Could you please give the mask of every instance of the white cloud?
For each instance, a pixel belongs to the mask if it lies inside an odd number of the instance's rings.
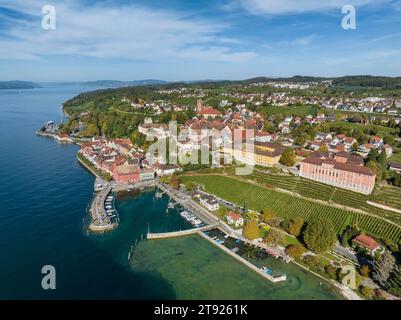
[[[288,45],[303,46],[307,46],[311,44],[316,37],[315,35],[310,35],[308,36],[301,37],[290,41],[281,41],[280,44]]]
[[[40,59],[47,56],[67,55],[106,58],[123,58],[135,60],[159,60],[192,59],[216,61],[243,61],[255,58],[255,52],[235,50],[232,45],[240,43],[240,40],[223,36],[222,33],[230,26],[210,20],[192,18],[189,13],[169,10],[159,10],[152,8],[129,5],[123,6],[109,5],[101,5],[83,6],[79,0],[58,1],[54,4],[57,14],[57,29],[45,31],[41,27],[41,9],[48,1],[0,0],[0,6],[31,16],[8,22],[0,40],[0,59]]]
[[[311,12],[325,11],[339,9],[343,6],[349,4],[357,6],[390,2],[392,0],[238,0],[242,7],[252,14],[259,15],[274,15],[295,14]]]

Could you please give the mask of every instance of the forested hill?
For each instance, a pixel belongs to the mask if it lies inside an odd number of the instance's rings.
[[[347,76],[333,79],[333,86],[352,87],[361,87],[373,88],[396,89],[401,89],[401,77],[393,77],[373,76],[369,76],[364,75],[360,76]]]
[[[41,87],[37,84],[32,82],[24,81],[0,81],[0,90],[3,89],[29,89],[38,88]]]

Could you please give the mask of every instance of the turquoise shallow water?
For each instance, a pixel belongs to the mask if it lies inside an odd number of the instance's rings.
[[[336,298],[329,290],[309,296],[303,294],[316,289],[319,281],[310,275],[305,276],[311,284],[296,290],[296,294],[292,294],[290,290],[273,287],[205,241],[193,237],[154,242],[140,241],[133,260],[140,263],[133,266],[128,264],[127,254],[131,246],[147,232],[148,224],[152,232],[170,231],[189,227],[176,212],[165,213],[168,199],[154,201],[152,192],[120,199],[116,204],[121,217],[121,225],[115,232],[99,236],[88,236],[83,228],[87,208],[93,193],[93,177],[77,163],[75,156],[78,147],[71,145],[61,145],[49,139],[38,137],[33,132],[47,120],[59,121],[62,117],[60,106],[62,102],[87,88],[68,86],[61,86],[27,90],[0,90],[0,200],[0,243],[2,248],[0,258],[0,299],[59,299],[63,298],[87,299],[206,298],[298,298],[303,296],[312,298]],[[41,267],[48,264],[56,268],[57,290],[47,292],[41,288]],[[219,286],[217,280],[209,281],[213,286],[195,288],[202,279],[217,279],[228,287]],[[299,286],[295,276],[293,284]]]
[[[130,197],[118,198],[117,208],[121,218],[121,228],[115,232],[106,235],[96,236],[95,240],[101,247],[110,252],[114,259],[135,273],[145,273],[153,275],[157,279],[164,279],[168,285],[169,290],[167,298],[186,299],[335,299],[339,298],[330,288],[328,284],[322,282],[316,277],[292,264],[287,264],[272,258],[254,259],[259,266],[267,264],[279,274],[285,273],[288,277],[287,283],[273,284],[262,278],[253,271],[204,239],[197,235],[170,239],[140,241],[141,235],[147,233],[147,222],[151,221],[150,232],[165,232],[185,229],[190,227],[179,215],[177,210],[166,212],[168,197],[161,200],[154,200],[154,191],[148,191]],[[135,248],[133,256],[129,263],[127,255],[131,245],[136,243],[136,239],[138,244]]]

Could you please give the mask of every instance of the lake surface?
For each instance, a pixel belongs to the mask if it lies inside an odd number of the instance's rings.
[[[0,194],[1,204],[0,243],[2,248],[0,258],[0,299],[59,299],[63,298],[82,299],[145,299],[150,298],[187,299],[196,298],[287,299],[334,299],[338,296],[320,284],[319,280],[290,264],[281,266],[290,279],[286,284],[274,285],[267,282],[214,246],[197,236],[174,239],[151,241],[140,241],[149,228],[151,232],[158,232],[185,229],[190,227],[174,209],[166,213],[167,198],[155,200],[152,191],[120,197],[116,204],[122,222],[116,231],[103,235],[87,235],[85,228],[86,210],[92,198],[94,178],[76,162],[77,147],[73,145],[62,145],[50,139],[35,136],[34,131],[49,120],[60,121],[63,117],[60,107],[62,102],[81,92],[90,89],[76,86],[55,86],[29,90],[0,90]],[[52,265],[56,268],[57,278],[56,290],[46,291],[41,288],[41,270],[44,265]],[[135,243],[139,244],[135,248],[132,265],[128,260],[128,252]]]

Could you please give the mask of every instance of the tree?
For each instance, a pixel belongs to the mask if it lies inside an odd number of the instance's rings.
[[[390,293],[399,297],[401,297],[401,269],[398,267],[392,274],[388,282],[387,288]]]
[[[300,235],[302,228],[304,224],[304,220],[302,218],[298,217],[297,217],[293,219],[292,219],[289,224],[288,227],[288,232],[293,235],[297,237]]]
[[[373,170],[376,174],[377,179],[380,180],[382,179],[383,175],[383,169],[381,165],[376,161],[370,161],[365,165],[369,168]]]
[[[289,245],[286,249],[286,253],[290,256],[294,258],[300,258],[306,251],[305,247],[303,245],[299,244],[292,244],[294,245]]]
[[[324,152],[324,153],[329,151],[329,149],[327,145],[321,145],[318,150],[318,151],[323,152]]]
[[[170,179],[169,183],[171,187],[177,190],[179,189],[180,185],[181,182],[179,177],[175,176],[172,176]]]
[[[389,136],[385,136],[383,139],[385,144],[388,144],[394,146],[396,142],[395,137],[391,135],[387,135]]]
[[[367,157],[367,162],[373,161],[377,161],[377,159],[379,155],[379,153],[377,149],[371,149]]]
[[[294,150],[290,148],[287,148],[283,153],[279,161],[282,165],[288,166],[290,167],[295,165],[296,161],[296,156]]]
[[[373,270],[372,274],[374,279],[382,286],[385,287],[386,284],[389,277],[395,266],[395,257],[391,254],[389,250],[386,250],[375,262],[373,266]]]
[[[270,229],[265,235],[263,239],[264,242],[271,245],[275,246],[282,245],[284,242],[284,238],[282,233],[276,230],[272,229]]]
[[[307,224],[306,228],[303,234],[303,238],[306,245],[309,249],[317,253],[322,253],[327,251],[331,249],[335,243],[336,239],[336,234],[332,223],[330,220],[322,218],[318,218],[313,221]]]
[[[358,228],[355,226],[347,226],[347,227],[344,232],[340,238],[342,246],[347,247],[350,245],[350,241],[353,237],[357,236],[360,233]]]
[[[401,187],[401,174],[394,173],[393,179],[392,180],[392,184],[397,187]]]
[[[297,217],[293,219],[286,219],[281,223],[281,227],[289,233],[297,237],[300,235],[302,229],[304,224],[304,220],[301,218],[299,217]]]
[[[360,274],[364,277],[369,277],[370,273],[370,269],[368,265],[364,265],[362,266],[361,266],[359,270]]]
[[[364,286],[360,286],[359,291],[360,289],[361,294],[365,297],[369,299],[373,297],[374,293],[374,290],[370,287]]]
[[[329,264],[324,267],[325,272],[329,275],[329,277],[333,279],[337,279],[338,269],[338,268],[330,264]]]
[[[260,234],[258,225],[256,221],[252,220],[248,220],[245,224],[243,230],[243,234],[247,239],[252,240],[260,237]]]
[[[264,209],[261,215],[261,220],[266,223],[267,223],[271,220],[275,218],[276,218],[276,217],[273,212],[271,208],[268,208]]]
[[[185,187],[186,190],[189,191],[194,191],[192,190],[196,189],[197,185],[195,182],[191,181],[188,181],[184,183]]]
[[[377,158],[377,162],[383,166],[386,166],[387,158],[387,156],[385,150],[383,149],[380,153]]]
[[[303,259],[303,260],[306,264],[308,267],[320,269],[323,267],[321,260],[316,256],[312,255],[306,255]]]

